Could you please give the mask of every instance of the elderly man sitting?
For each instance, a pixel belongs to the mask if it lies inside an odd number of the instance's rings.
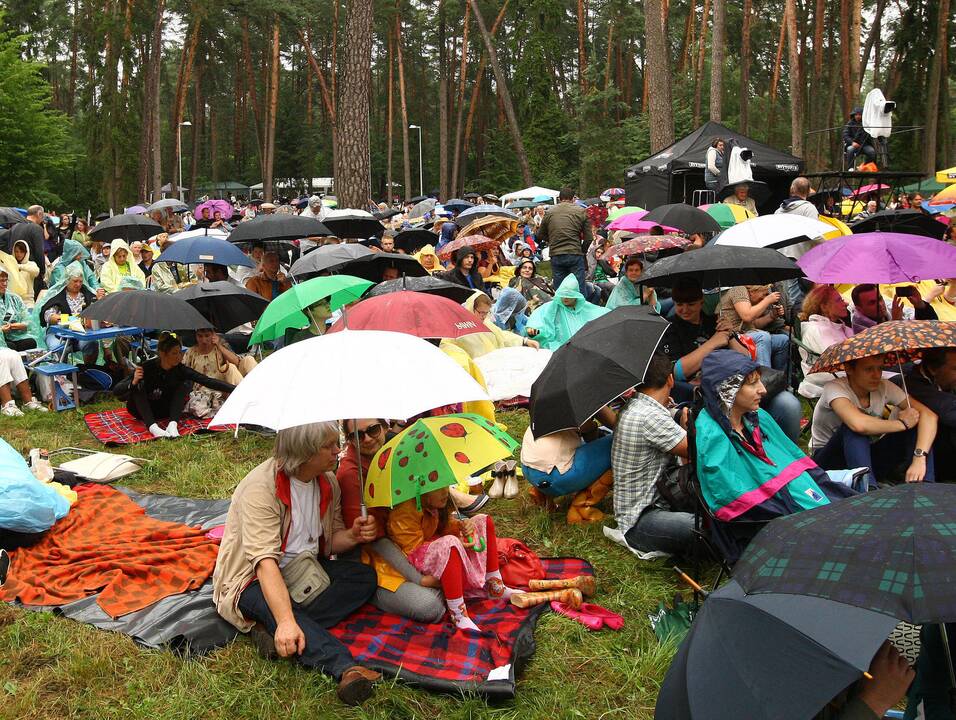
[[[380,674],[358,665],[347,648],[327,631],[372,598],[376,589],[375,571],[361,563],[330,559],[376,538],[377,530],[374,517],[358,517],[348,529],[343,522],[339,487],[333,474],[339,454],[339,429],[336,423],[323,422],[278,431],[273,456],[254,468],[240,483],[233,494],[213,578],[215,604],[220,615],[244,633],[252,631],[257,645],[267,653],[296,659],[302,666],[318,669],[338,681],[337,695],[345,704],[361,704],[372,694],[372,683],[381,678]]]

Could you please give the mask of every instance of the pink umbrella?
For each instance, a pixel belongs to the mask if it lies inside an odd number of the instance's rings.
[[[853,197],[858,197],[873,192],[879,192],[890,189],[890,186],[883,184],[869,184],[859,188],[855,193],[851,193]]]
[[[198,205],[193,212],[194,216],[197,220],[203,219],[202,213],[203,209],[209,209],[209,219],[214,217],[216,212],[220,212],[223,220],[229,220],[233,214],[233,206],[228,201],[221,199],[210,199]]]
[[[614,231],[624,231],[644,234],[656,227],[662,227],[666,233],[681,233],[679,229],[668,226],[664,226],[659,223],[651,221],[644,221],[643,217],[650,211],[644,210],[638,212],[630,213],[617,218],[613,222],[608,225],[608,229]]]

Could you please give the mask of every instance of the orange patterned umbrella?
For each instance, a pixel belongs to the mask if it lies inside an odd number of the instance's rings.
[[[488,250],[497,249],[500,245],[500,241],[482,235],[464,234],[460,234],[456,239],[444,246],[438,254],[441,260],[446,260],[452,259],[457,251],[466,247],[472,248],[476,253],[483,250]]]
[[[497,216],[484,216],[472,222],[463,228],[460,233],[461,236],[480,235],[493,239],[499,243],[513,236],[517,231],[518,221],[514,219]]]
[[[885,366],[894,367],[919,358],[923,349],[949,347],[956,347],[956,323],[930,320],[903,320],[885,322],[867,329],[844,341],[827,349],[810,369],[810,373],[823,372],[834,372],[843,368],[844,362],[885,354]]]

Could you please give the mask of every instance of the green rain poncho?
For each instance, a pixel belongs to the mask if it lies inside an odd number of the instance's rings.
[[[526,327],[538,330],[538,335],[534,337],[544,349],[555,350],[565,343],[587,323],[609,312],[607,309],[587,302],[580,291],[576,275],[570,274],[564,278],[558,289],[553,300],[536,309],[530,317]],[[562,302],[562,298],[572,298],[576,301],[574,307],[568,307]]]
[[[86,261],[90,258],[90,253],[80,242],[69,239],[64,241],[62,254],[56,264],[51,271],[48,283],[51,287],[63,281],[66,268],[75,261],[79,263],[83,271],[84,285],[89,289],[94,292],[100,287],[100,283]]]

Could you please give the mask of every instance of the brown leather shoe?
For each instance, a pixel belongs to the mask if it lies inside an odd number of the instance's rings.
[[[262,658],[272,661],[279,659],[279,655],[276,649],[273,635],[260,623],[256,623],[250,631],[249,636]]]
[[[349,668],[342,674],[337,690],[337,696],[344,704],[353,706],[361,704],[372,695],[374,683],[381,679],[381,674],[368,668],[356,665]]]

